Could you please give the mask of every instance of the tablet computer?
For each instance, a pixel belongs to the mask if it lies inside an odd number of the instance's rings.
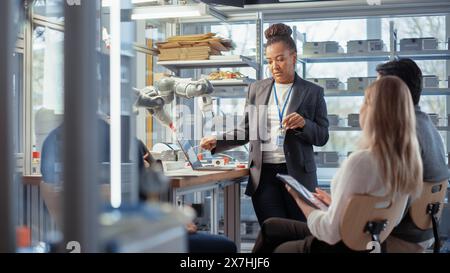
[[[287,175],[277,174],[277,178],[286,184],[287,184],[294,190],[298,193],[299,193],[300,198],[306,203],[312,207],[318,209],[325,211],[328,209],[328,206],[321,201],[317,198],[305,187],[301,184],[294,178],[291,176]]]

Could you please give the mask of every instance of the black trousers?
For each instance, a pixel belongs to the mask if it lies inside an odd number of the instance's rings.
[[[252,199],[253,206],[260,226],[269,218],[275,217],[291,219],[302,221],[306,221],[305,217],[293,198],[287,191],[284,185],[284,183],[275,177],[278,173],[283,174],[287,174],[287,168],[286,164],[263,164],[262,167],[261,177],[259,185],[255,193],[253,194]]]
[[[253,250],[254,253],[303,253],[344,253],[355,252],[350,249],[341,241],[334,245],[330,245],[324,242],[319,240],[312,235],[306,223],[294,220],[278,218],[270,218],[264,222],[256,240]]]

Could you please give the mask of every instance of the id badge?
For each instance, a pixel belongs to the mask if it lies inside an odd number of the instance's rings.
[[[280,147],[283,147],[284,145],[285,137],[285,133],[283,129],[280,129],[277,137],[276,145]]]

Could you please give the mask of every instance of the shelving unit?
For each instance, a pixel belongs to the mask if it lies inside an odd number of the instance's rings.
[[[176,74],[179,74],[181,69],[199,69],[216,68],[251,67],[258,71],[259,71],[259,67],[255,61],[241,55],[239,59],[230,59],[198,60],[174,61],[160,61],[156,63],[170,70]],[[252,79],[246,78],[244,79],[216,80],[210,81],[215,88],[215,92],[211,95],[214,97],[235,98],[245,98],[246,91],[242,89],[256,80]]]
[[[230,86],[232,87],[243,86],[247,86],[251,83],[255,82],[255,80],[253,79],[246,78],[244,79],[239,79],[233,80],[235,79],[229,80],[210,80],[211,84],[215,87],[226,87]]]
[[[329,129],[329,131],[334,131],[338,132],[339,131],[361,131],[361,129],[360,127],[356,127],[340,126],[330,126]],[[437,126],[436,128],[440,131],[450,131],[450,127],[446,126]]]
[[[214,87],[215,91],[212,94],[213,97],[228,98],[245,98],[247,93],[246,87],[257,80],[245,78],[247,79],[231,80],[212,80],[210,81]]]
[[[331,91],[325,91],[325,97],[353,97],[364,96],[364,91],[358,91],[338,90],[335,90]],[[423,96],[446,96],[450,95],[450,88],[428,88],[423,90],[422,95]]]
[[[194,69],[209,68],[232,67],[252,67],[257,70],[259,70],[258,64],[252,60],[248,58],[242,57],[239,59],[234,59],[212,60],[189,60],[183,61],[160,61],[156,64],[163,66],[172,71],[178,74],[181,69]]]
[[[397,51],[398,44],[396,31],[392,22],[390,28],[390,41],[383,41],[390,46],[390,50],[380,52],[351,54],[347,53],[326,54],[308,55],[300,55],[298,61],[303,68],[303,78],[307,78],[311,75],[306,75],[307,65],[312,64],[337,63],[366,62],[386,62],[398,58],[410,58],[414,60],[450,60],[450,50],[446,49],[438,50],[408,51]],[[364,97],[364,91],[360,90],[325,90],[325,94],[326,99],[331,98],[348,97]],[[329,180],[335,174],[339,167],[324,166],[323,164],[318,164],[319,174],[318,172],[319,183],[326,185]],[[450,86],[443,88],[424,88],[422,92],[422,96],[450,96]],[[361,127],[337,126],[330,126],[329,132],[361,132]],[[437,126],[436,128],[441,132],[450,132],[450,126]],[[339,119],[341,123],[346,117],[344,116]],[[448,80],[446,78],[439,80]],[[340,157],[340,163],[343,158]],[[330,112],[328,114],[335,114]]]
[[[362,53],[356,54],[340,53],[336,54],[308,55],[304,55],[300,56],[299,61],[303,63],[320,63],[343,62],[357,62],[374,61],[379,62],[386,61],[390,60],[392,52],[386,52]],[[409,58],[417,60],[450,60],[450,50],[430,50],[428,51],[404,51],[394,52],[395,56],[402,58]]]
[[[402,51],[396,52],[396,56],[397,56],[401,58],[409,58],[417,60],[450,60],[450,50],[426,50],[422,51]]]
[[[342,53],[334,54],[312,55],[304,55],[300,56],[299,61],[303,63],[319,63],[342,62],[349,62],[354,61],[352,62],[371,61],[386,61],[390,59],[390,52],[377,52],[375,53],[366,53],[354,54]]]

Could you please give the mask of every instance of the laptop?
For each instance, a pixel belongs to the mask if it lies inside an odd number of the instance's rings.
[[[193,170],[200,171],[227,171],[236,169],[236,167],[232,166],[203,166],[201,162],[198,158],[198,156],[194,149],[189,140],[182,140],[178,139],[178,144],[179,142],[180,147],[186,156]]]

